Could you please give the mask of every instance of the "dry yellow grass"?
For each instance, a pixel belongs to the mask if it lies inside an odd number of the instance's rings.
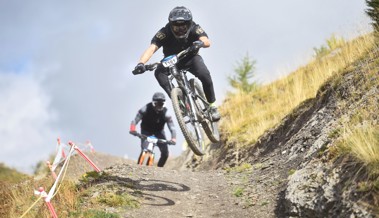
[[[374,43],[374,39],[372,35],[368,34],[357,38],[349,42],[344,43],[342,47],[338,47],[326,56],[319,57],[308,64],[285,77],[267,85],[262,86],[255,91],[247,94],[241,93],[230,94],[220,108],[223,118],[221,122],[221,130],[229,142],[239,147],[250,146],[255,143],[264,132],[278,124],[281,120],[302,102],[310,98],[314,98],[322,84],[329,78],[345,70],[350,65],[360,59],[370,51]]]
[[[374,174],[378,175],[379,173],[379,125],[374,125],[370,123],[368,123],[358,126],[349,126],[351,125],[346,126],[344,133],[344,138],[342,146],[346,147],[349,151],[354,156],[365,164],[370,170]]]
[[[368,169],[370,174],[375,177],[379,177],[379,124],[376,116],[379,110],[379,97],[370,98],[364,99],[364,103],[362,103],[362,108],[358,111],[354,111],[354,115],[349,119],[343,121],[343,130],[339,141],[338,142],[340,153],[348,153],[355,157],[358,162],[363,163]],[[379,77],[377,71],[371,71],[373,72],[366,71],[367,73],[365,76],[367,81],[373,82],[374,87],[379,87]],[[368,84],[369,86],[373,84]]]
[[[15,184],[9,184],[10,190],[9,188],[11,194],[13,198],[12,199],[14,206],[11,210],[9,217],[12,218],[20,217],[25,213],[24,217],[47,217],[45,218],[51,217],[47,208],[42,199],[38,200],[39,198],[34,194],[34,190],[38,189],[38,187],[47,187],[51,186],[51,181],[44,179],[45,180],[36,181],[32,178],[21,183]],[[30,207],[34,204],[35,203],[34,207]]]

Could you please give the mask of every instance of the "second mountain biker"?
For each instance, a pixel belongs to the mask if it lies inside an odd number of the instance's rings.
[[[165,97],[163,93],[157,91],[152,98],[152,102],[147,104],[139,110],[136,116],[132,121],[130,127],[130,134],[137,135],[136,126],[141,120],[141,134],[149,136],[153,135],[160,139],[166,139],[164,130],[164,126],[166,123],[171,133],[171,140],[168,144],[176,144],[176,133],[173,122],[172,117],[167,114],[167,109],[168,108],[164,107]],[[160,148],[161,155],[157,165],[159,167],[163,167],[168,159],[169,153],[168,147],[167,143],[159,143],[156,145]],[[141,141],[141,149],[143,149],[142,145],[143,141]]]

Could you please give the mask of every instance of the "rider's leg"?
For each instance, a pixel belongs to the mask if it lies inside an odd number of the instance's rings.
[[[211,76],[211,75],[202,58],[200,55],[195,55],[194,57],[190,59],[186,64],[185,62],[185,67],[189,67],[189,71],[201,81],[203,89],[204,92],[208,102],[210,103],[214,103],[216,101],[213,83]]]
[[[168,78],[168,74],[167,70],[162,66],[160,64],[155,71],[155,76],[159,84],[164,90],[171,99],[171,92],[170,83]]]
[[[214,121],[218,121],[221,117],[218,111],[216,106],[214,104],[216,100],[215,95],[212,79],[210,73],[205,64],[201,56],[197,55],[196,55],[186,63],[185,62],[185,66],[190,68],[190,72],[198,78],[202,83],[204,93],[206,96],[207,100],[210,104],[210,110],[212,118]]]
[[[165,164],[168,158],[169,154],[168,146],[169,145],[165,144],[158,143],[157,146],[159,147],[160,151],[160,158],[157,165],[159,167],[163,167]],[[157,133],[154,135],[158,138],[162,139],[166,139],[164,132],[164,131]]]
[[[159,148],[161,153],[160,158],[157,165],[159,167],[163,167],[165,164],[168,158],[169,154],[168,145],[166,144],[159,144],[161,143],[157,144],[157,145]]]

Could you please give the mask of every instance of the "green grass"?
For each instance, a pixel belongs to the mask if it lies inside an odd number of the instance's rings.
[[[139,208],[140,206],[140,204],[136,198],[129,194],[125,193],[119,194],[111,192],[109,192],[97,197],[97,202],[104,204],[111,207],[120,207],[135,208]]]
[[[108,213],[103,211],[95,210],[87,210],[89,211],[81,212],[74,212],[69,214],[69,217],[72,218],[107,218],[120,218],[120,215],[112,213]]]
[[[229,167],[225,168],[225,171],[228,173],[234,172],[241,173],[243,172],[252,170],[252,165],[249,163],[241,163],[243,164],[233,167]]]
[[[239,187],[235,188],[235,189],[233,193],[234,196],[237,197],[242,197],[244,192],[244,189],[242,187]]]
[[[290,169],[288,173],[288,175],[292,175],[297,171],[294,169]]]

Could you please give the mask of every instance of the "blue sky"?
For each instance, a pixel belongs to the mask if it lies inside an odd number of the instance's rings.
[[[366,6],[363,0],[325,0],[311,1],[297,0],[279,1],[248,0],[234,1],[163,1],[144,0],[132,2],[119,0],[113,1],[92,0],[88,1],[23,1],[0,1],[0,20],[2,28],[0,33],[0,139],[2,146],[0,161],[28,173],[38,160],[44,160],[55,151],[57,136],[65,142],[69,140],[80,143],[90,140],[97,151],[136,159],[139,152],[139,139],[128,134],[129,126],[138,109],[151,100],[153,92],[162,91],[151,72],[134,77],[131,72],[143,51],[148,47],[151,39],[158,29],[166,24],[169,11],[176,6],[186,6],[192,11],[195,21],[200,24],[208,34],[212,43],[210,48],[201,50],[201,54],[212,74],[216,91],[217,103],[221,105],[226,92],[232,90],[227,81],[227,76],[232,75],[237,63],[247,54],[256,61],[256,80],[262,83],[267,83],[289,73],[312,58],[314,47],[321,47],[332,34],[349,39],[370,30],[368,17],[364,13]],[[182,150],[183,137],[177,124],[178,145],[170,148],[172,156],[179,155]],[[163,56],[160,49],[152,58],[151,62],[160,60]],[[167,104],[170,113],[174,115],[171,106]]]

